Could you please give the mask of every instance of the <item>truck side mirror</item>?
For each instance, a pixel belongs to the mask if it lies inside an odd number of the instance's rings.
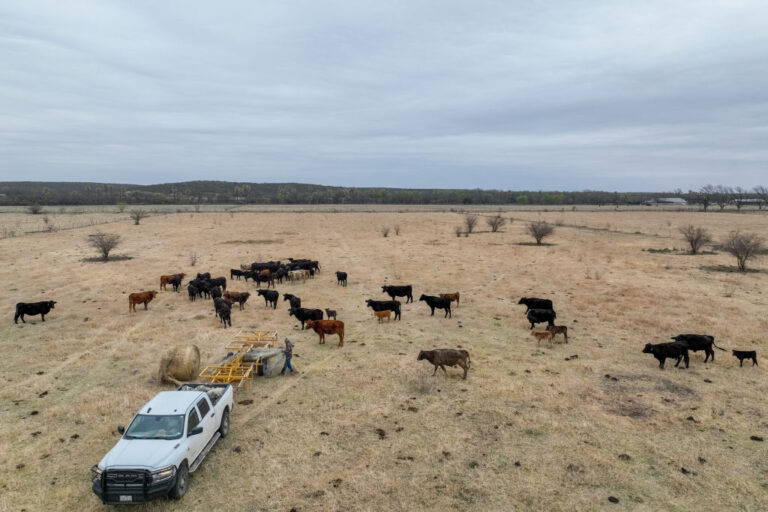
[[[125,427],[123,425],[119,425],[117,428],[118,434],[119,432],[122,436],[125,432]]]
[[[190,431],[188,433],[187,437],[191,437],[195,435],[201,434],[203,431],[203,427],[201,426],[197,426],[199,427],[196,427]]]

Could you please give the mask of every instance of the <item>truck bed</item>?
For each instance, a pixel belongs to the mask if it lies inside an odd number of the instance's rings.
[[[206,393],[214,406],[215,406],[220,399],[224,394],[227,388],[231,384],[217,383],[187,383],[178,387],[176,391],[200,391]]]

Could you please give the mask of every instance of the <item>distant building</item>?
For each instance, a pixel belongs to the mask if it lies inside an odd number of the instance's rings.
[[[681,198],[676,198],[656,198],[645,201],[644,204],[649,206],[656,205],[676,205],[681,206],[688,205],[688,203],[685,199]]]

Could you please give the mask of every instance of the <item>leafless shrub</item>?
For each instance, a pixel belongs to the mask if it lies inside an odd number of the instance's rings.
[[[54,225],[51,221],[49,217],[47,215],[43,217],[44,226],[44,230],[48,232],[52,232],[57,230],[56,229]]]
[[[195,252],[190,252],[188,256],[190,266],[195,266],[197,262],[198,258],[197,253]]]
[[[560,218],[559,218],[555,220],[555,226],[559,227],[563,226],[565,221],[564,220],[561,216]]]
[[[463,232],[463,227],[461,226],[455,226],[454,230],[457,237],[461,237],[461,236]]]
[[[119,213],[123,213],[125,210],[127,206],[127,203],[123,202],[118,202],[116,205],[117,210]]]
[[[42,213],[43,209],[42,205],[37,204],[34,204],[27,206],[27,212],[34,215]]]
[[[138,208],[130,211],[130,218],[134,221],[135,225],[139,225],[141,220],[146,217],[148,215],[146,211],[142,209]]]
[[[466,234],[472,233],[477,224],[478,220],[478,216],[474,214],[466,214],[464,218],[464,223],[466,230]]]
[[[399,224],[395,224],[393,228],[396,236],[399,236],[401,231],[401,227]]]
[[[536,241],[537,245],[541,245],[543,239],[553,234],[555,228],[546,221],[534,221],[529,223],[527,227],[527,231]]]
[[[387,238],[390,231],[390,228],[387,226],[385,226],[381,228],[380,231],[383,237]]]
[[[692,255],[698,254],[702,247],[712,242],[712,238],[708,231],[704,228],[691,225],[679,227],[679,230],[690,247]]]
[[[486,218],[486,222],[490,228],[492,232],[496,232],[502,227],[506,224],[506,220],[499,214]]]
[[[722,244],[722,249],[734,256],[737,260],[738,269],[741,271],[746,271],[746,264],[748,260],[754,258],[761,250],[763,243],[763,239],[755,233],[741,233],[739,230],[730,232],[728,236]]]
[[[120,244],[121,240],[120,235],[104,233],[97,233],[88,235],[87,240],[88,244],[96,249],[101,253],[103,260],[108,260],[110,252]]]

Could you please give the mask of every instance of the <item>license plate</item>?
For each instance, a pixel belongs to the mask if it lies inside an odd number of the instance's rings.
[[[132,496],[130,495],[120,495],[119,499],[121,503],[122,502],[132,502]]]

